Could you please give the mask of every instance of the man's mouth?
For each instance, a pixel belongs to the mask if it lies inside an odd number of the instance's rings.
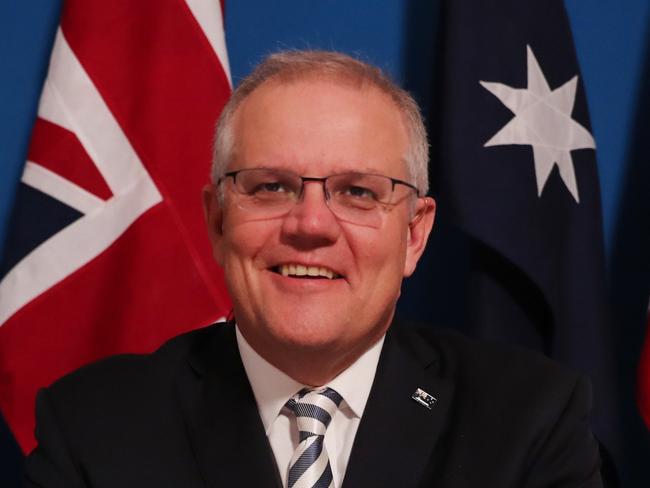
[[[272,268],[273,271],[287,277],[312,278],[336,279],[341,278],[341,275],[326,267],[316,266],[309,266],[298,264],[283,264]]]

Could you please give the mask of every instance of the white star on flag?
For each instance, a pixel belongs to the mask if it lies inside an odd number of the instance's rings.
[[[563,182],[577,203],[579,203],[579,193],[572,159],[570,151],[576,149],[595,148],[595,142],[589,131],[571,117],[575,99],[578,76],[575,76],[558,88],[551,90],[530,46],[527,46],[527,67],[528,87],[524,89],[514,88],[501,83],[480,81],[481,85],[500,100],[515,116],[489,140],[485,143],[484,147],[500,145],[532,145],[538,196],[540,196],[553,168],[557,164]]]

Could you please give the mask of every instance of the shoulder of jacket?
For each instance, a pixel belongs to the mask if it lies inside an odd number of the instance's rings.
[[[565,384],[567,388],[573,388],[580,375],[569,368],[535,351],[519,346],[471,338],[453,330],[418,324],[402,324],[399,334],[408,337],[406,341],[412,344],[422,341],[435,349],[439,358],[439,374],[464,377],[478,381],[485,381],[489,378],[492,383],[495,377],[501,378],[503,382],[514,384],[538,381],[540,386]]]
[[[85,365],[55,381],[47,390],[53,395],[67,398],[92,394],[108,395],[112,392],[126,395],[130,392],[135,393],[146,385],[150,386],[170,379],[181,363],[186,361],[191,351],[199,345],[208,341],[213,336],[218,334],[223,324],[219,323],[178,335],[170,339],[153,352],[142,354],[120,354],[107,357]]]

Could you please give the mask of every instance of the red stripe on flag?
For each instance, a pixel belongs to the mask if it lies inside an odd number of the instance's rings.
[[[645,422],[649,430],[650,428],[650,316],[647,322],[647,330],[643,348],[641,354],[638,373],[637,396],[637,401],[641,415]]]
[[[113,194],[102,176],[75,134],[64,128],[41,118],[37,118],[32,133],[28,159],[48,169],[62,177],[67,179],[103,200],[109,199]]]
[[[222,272],[213,259],[203,219],[200,190],[208,181],[214,123],[230,92],[229,83],[206,37],[184,1],[180,0],[111,0],[69,0],[65,5],[61,23],[63,32],[72,49],[91,78],[154,180],[172,214],[188,249],[194,255],[194,263],[221,308],[229,306],[222,280]]]

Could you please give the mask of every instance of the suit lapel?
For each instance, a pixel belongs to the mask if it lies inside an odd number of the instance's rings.
[[[177,382],[178,397],[191,446],[206,487],[238,486],[280,487],[276,463],[266,436],[256,403],[241,361],[236,343],[234,325],[216,325],[208,331],[206,340],[202,341],[190,354],[189,364]]]
[[[436,350],[413,332],[393,325],[387,334],[374,382],[354,443],[343,484],[348,487],[367,486],[379,487],[390,486],[410,487],[418,485],[444,425],[453,391],[453,382],[438,375],[439,359]],[[431,410],[414,401],[411,397],[418,387],[438,399]]]

